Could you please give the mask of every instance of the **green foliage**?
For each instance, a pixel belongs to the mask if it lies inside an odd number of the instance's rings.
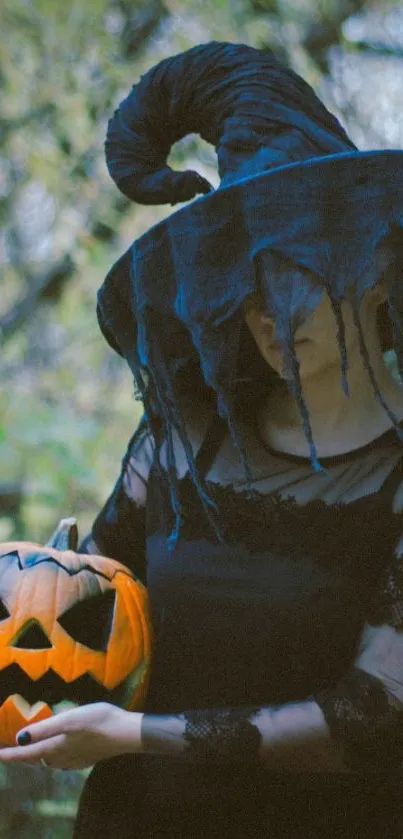
[[[132,240],[169,212],[172,208],[134,207],[121,197],[108,177],[102,155],[106,121],[121,98],[150,65],[172,53],[214,38],[273,47],[315,85],[321,83],[324,47],[339,40],[342,17],[361,8],[357,0],[160,0],[3,0],[0,63],[1,112],[0,117],[0,258],[3,268],[0,301],[0,341],[2,336],[0,376],[0,540],[13,537],[46,541],[60,518],[76,514],[83,536],[114,484],[127,443],[140,416],[141,407],[133,398],[131,377],[124,363],[106,346],[95,319],[96,292],[111,264]],[[84,775],[77,773],[50,773],[38,768],[0,766],[0,836],[6,839],[64,839],[71,835],[75,806]],[[174,166],[196,168],[217,184],[214,150],[192,137],[177,145],[170,158]],[[22,503],[20,513],[1,518],[1,484],[21,487]],[[63,274],[59,264],[67,259],[70,269]]]

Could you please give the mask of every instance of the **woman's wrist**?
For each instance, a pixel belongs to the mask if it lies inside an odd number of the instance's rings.
[[[161,715],[147,714],[143,714],[141,724],[141,737],[142,751],[153,754],[166,754],[175,756],[185,753],[187,743],[185,739],[186,721],[183,714]]]
[[[119,749],[119,753],[138,753],[143,751],[142,734],[142,721],[145,714],[129,711],[119,709],[121,714],[120,724],[116,733],[116,744]]]

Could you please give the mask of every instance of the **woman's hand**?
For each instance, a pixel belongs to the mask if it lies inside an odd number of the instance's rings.
[[[141,721],[144,714],[125,711],[109,703],[99,702],[80,707],[57,714],[50,718],[26,727],[17,736],[17,746],[0,749],[0,761],[9,762],[22,762],[36,764],[44,760],[50,768],[65,769],[80,769],[89,767],[101,760],[111,758],[126,752],[134,753],[141,750]]]

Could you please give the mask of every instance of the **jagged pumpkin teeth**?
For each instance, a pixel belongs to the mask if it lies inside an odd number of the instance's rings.
[[[13,702],[15,706],[26,719],[35,716],[41,712],[45,709],[51,714],[51,710],[45,702],[41,701],[36,702],[32,705],[25,700],[20,694],[15,694],[7,698]]]
[[[76,554],[72,549],[61,550],[53,544],[45,547],[27,542],[0,543],[0,743],[14,744],[16,733],[27,723],[67,710],[75,705],[104,700],[113,702],[131,710],[141,710],[148,686],[151,646],[151,629],[147,594],[144,587],[125,566],[106,557]]]
[[[0,744],[3,746],[14,746],[16,743],[16,734],[29,723],[31,724],[48,718],[53,715],[51,708],[44,702],[38,702],[31,706],[24,698],[17,694],[8,697],[0,707]]]

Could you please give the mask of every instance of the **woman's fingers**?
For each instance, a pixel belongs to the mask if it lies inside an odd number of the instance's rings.
[[[49,765],[52,765],[52,758],[57,761],[58,768],[64,766],[63,759],[63,750],[66,745],[66,734],[60,734],[53,737],[50,737],[43,741],[24,746],[17,746],[0,749],[0,761],[7,762],[12,762],[39,763],[42,757]]]
[[[102,759],[115,756],[123,751],[135,751],[140,740],[140,729],[142,714],[132,714],[108,703],[94,703],[67,711],[26,727],[17,734],[17,746],[0,749],[0,762],[16,762],[37,763],[42,759],[54,768],[82,768],[90,766]]]
[[[68,712],[63,712],[36,723],[19,731],[16,738],[17,744],[25,747],[29,745],[58,735],[63,733],[69,729],[71,722],[69,718]]]

